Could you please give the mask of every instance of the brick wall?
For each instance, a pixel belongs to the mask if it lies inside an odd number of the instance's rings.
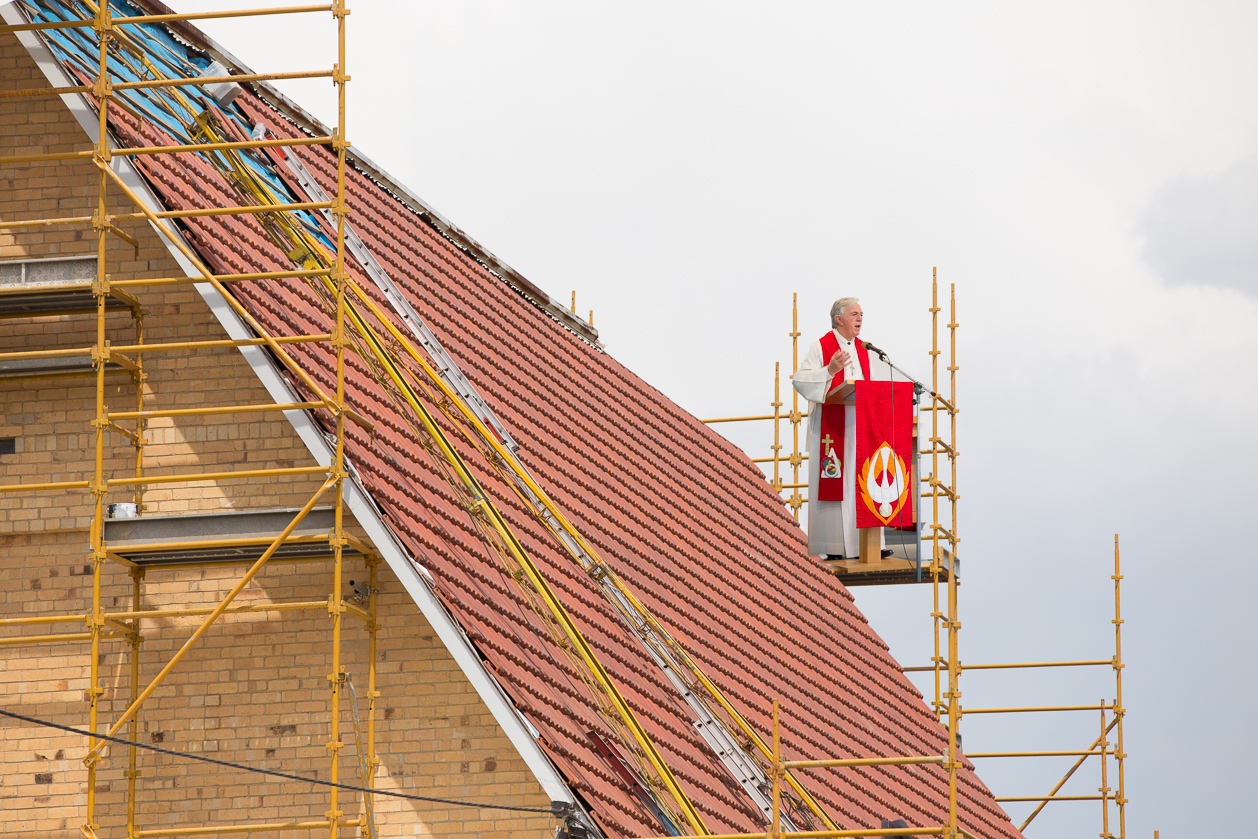
[[[315,610],[225,615],[145,704],[135,737],[153,745],[328,780],[329,766],[331,623],[326,606]],[[380,564],[377,731],[378,787],[421,795],[545,807],[548,799],[387,565]],[[86,614],[91,604],[92,570],[87,554],[91,509],[87,492],[0,494],[0,618]],[[142,751],[138,760],[137,830],[215,823],[319,820],[328,809],[327,790]],[[5,720],[0,722],[0,835],[23,837],[77,837],[85,814],[87,776],[82,738]],[[18,438],[18,454],[0,457],[0,484],[88,479],[93,467],[94,379],[0,383],[0,437]],[[295,434],[277,413],[153,420],[146,431],[145,474],[315,465]],[[56,626],[0,626],[0,707],[78,727],[87,726],[90,646],[85,642],[6,646],[3,640],[45,633],[84,633],[83,617]],[[146,408],[271,401],[236,349],[146,354]],[[0,220],[92,214],[96,180],[89,164],[13,165],[0,168]],[[144,490],[143,503],[148,514],[301,506],[317,486],[318,477],[289,476],[258,480],[159,485]],[[549,835],[554,823],[546,817],[381,798],[375,807],[379,835]],[[90,140],[59,100],[0,100],[0,154],[90,148]],[[198,295],[189,287],[140,290],[147,342],[226,338]],[[240,576],[241,566],[148,572],[141,600],[145,608],[211,608]],[[333,579],[327,563],[277,563],[261,572],[236,600],[240,606],[327,600]],[[94,342],[95,318],[62,316],[0,322],[0,352],[89,346]],[[0,261],[94,254],[95,240],[88,228],[44,228],[37,231],[0,232]],[[140,240],[140,254],[116,238],[109,243],[106,268],[114,278],[181,274],[154,232],[135,223],[126,229]],[[99,836],[126,836],[127,749],[111,746],[97,776]],[[122,713],[130,697],[130,643],[124,637],[103,640],[99,661],[102,728]],[[144,620],[140,682],[146,684],[201,620],[200,616]],[[367,704],[367,634],[359,620],[346,616],[342,662],[358,693],[358,711],[365,727]],[[43,77],[13,36],[0,35],[0,89],[45,86]],[[124,566],[107,562],[102,568],[102,606],[107,613],[133,609],[132,580]],[[350,692],[342,689],[340,779],[359,784]],[[124,438],[110,436],[105,471],[114,478],[134,472],[134,450]],[[126,374],[107,379],[106,403],[113,410],[135,409],[135,385]],[[133,342],[133,323],[128,314],[110,314],[107,335],[114,344]],[[340,807],[348,819],[364,810],[358,794],[344,793]],[[346,561],[345,579],[366,579],[362,558]],[[134,492],[119,489],[108,500],[131,501]]]

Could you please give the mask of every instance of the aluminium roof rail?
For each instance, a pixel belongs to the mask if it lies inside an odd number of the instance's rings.
[[[427,326],[348,222],[345,222],[345,247],[359,263],[415,338],[434,361],[439,375],[464,401],[483,423],[496,433],[504,446],[514,453],[519,447],[499,419],[473,386],[435,335]],[[326,203],[331,200],[309,170],[294,153],[280,151],[285,164],[301,187],[315,202]],[[332,209],[322,208],[323,217],[334,226],[336,222]]]

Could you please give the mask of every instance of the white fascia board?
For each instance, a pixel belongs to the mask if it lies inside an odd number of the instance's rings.
[[[454,620],[384,522],[377,507],[355,479],[345,483],[345,503],[420,610],[552,801],[575,805],[575,797],[534,738],[529,725],[486,668],[460,625]],[[299,401],[276,365],[260,346],[237,348],[277,405]],[[282,412],[319,466],[329,466],[335,453],[332,445],[306,411],[297,410]],[[231,340],[256,337],[219,292],[209,283],[195,283],[195,287]],[[25,31],[15,33],[53,87],[66,87],[74,84],[35,32]],[[113,169],[153,212],[166,210],[127,158],[113,158]],[[99,131],[98,116],[81,94],[68,94],[60,97],[92,139]],[[203,275],[162,233],[155,231],[188,278]],[[12,1],[0,7],[0,16],[7,25],[20,25],[28,22]]]

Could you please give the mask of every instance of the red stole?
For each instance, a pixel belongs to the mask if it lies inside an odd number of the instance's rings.
[[[818,488],[818,500],[829,501],[843,501],[843,457],[846,428],[845,406],[841,404],[823,404],[820,413],[819,451],[813,455],[821,458]],[[820,338],[823,365],[827,365],[840,349],[839,341],[832,329]],[[855,343],[857,358],[865,380],[869,380],[870,374],[869,357],[863,341],[857,339]],[[845,382],[845,370],[835,376],[829,391],[833,391]]]

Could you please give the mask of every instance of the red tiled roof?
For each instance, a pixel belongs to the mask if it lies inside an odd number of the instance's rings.
[[[769,731],[771,698],[781,699],[784,750],[788,758],[943,754],[947,735],[838,581],[806,553],[804,535],[746,455],[606,354],[567,330],[429,225],[381,185],[351,169],[348,190],[351,224],[521,445],[520,457],[566,514],[761,732]],[[609,836],[655,835],[661,829],[589,742],[586,730],[607,731],[576,675],[479,538],[450,490],[428,461],[403,417],[356,356],[348,355],[348,401],[378,426],[374,440],[350,424],[347,451],[390,526],[434,578],[437,590],[515,703],[540,732],[543,747]],[[711,828],[720,833],[760,829],[758,813],[693,727],[688,709],[589,580],[467,445],[461,451],[575,619]],[[947,775],[935,766],[810,771],[803,781],[842,828],[877,827],[882,819],[901,817],[918,826],[946,821]],[[253,216],[196,218],[183,224],[188,239],[211,268],[224,274],[289,269],[293,264],[268,240]],[[171,209],[238,203],[227,184],[206,162],[192,155],[136,157],[135,163]],[[298,282],[275,280],[233,285],[233,293],[274,335],[330,331],[329,321],[308,289]],[[958,784],[962,825],[981,837],[1019,835],[967,762]],[[329,392],[334,386],[334,359],[324,345],[294,344],[288,349]],[[335,160],[329,148],[306,146],[294,150],[329,194],[335,194]],[[248,90],[236,103],[279,137],[302,132]],[[123,114],[112,123],[124,145],[163,145],[172,138]],[[377,294],[359,266],[350,262],[361,287]]]

